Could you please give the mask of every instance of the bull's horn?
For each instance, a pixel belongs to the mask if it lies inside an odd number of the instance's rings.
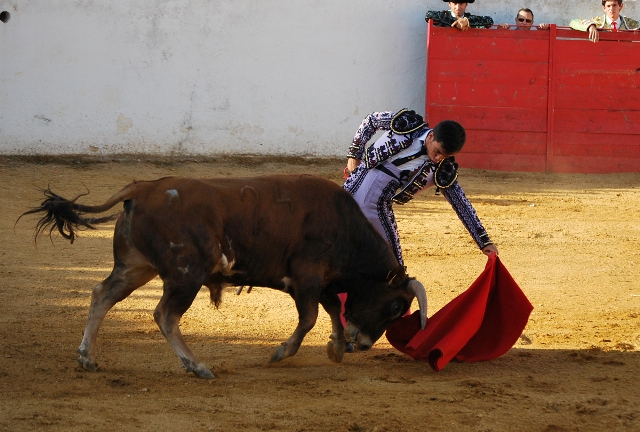
[[[420,314],[421,328],[424,330],[426,326],[427,316],[427,298],[426,291],[423,285],[419,281],[415,280],[411,280],[409,283],[409,289],[413,292],[416,297],[418,301],[420,310]]]

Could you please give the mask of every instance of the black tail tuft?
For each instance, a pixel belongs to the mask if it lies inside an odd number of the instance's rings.
[[[79,209],[83,207],[75,203],[78,198],[87,194],[82,194],[71,200],[63,198],[51,191],[49,187],[43,191],[46,198],[39,207],[34,208],[22,214],[18,219],[30,214],[44,214],[37,224],[35,229],[34,236],[36,238],[48,229],[49,238],[55,229],[66,239],[73,243],[76,237],[76,232],[83,228],[96,229],[94,225],[109,221],[115,220],[118,216],[118,214],[108,216],[100,218],[85,218],[81,216],[85,213]]]

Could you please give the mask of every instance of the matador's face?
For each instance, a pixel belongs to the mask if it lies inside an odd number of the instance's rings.
[[[449,2],[449,5],[451,10],[455,16],[460,17],[464,16],[468,3],[463,3]]]
[[[614,0],[612,1],[608,1],[602,6],[605,13],[611,21],[617,21],[620,15],[621,9],[622,11],[623,5],[618,3],[618,1]]]
[[[435,163],[439,162],[447,157],[454,156],[444,151],[442,143],[435,141],[433,132],[430,132],[425,140],[424,145],[427,151],[428,157]]]

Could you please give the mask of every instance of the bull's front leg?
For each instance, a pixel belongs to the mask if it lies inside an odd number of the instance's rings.
[[[329,294],[325,295],[324,292],[320,299],[321,304],[330,317],[332,325],[332,332],[327,347],[327,355],[334,362],[339,363],[342,361],[346,347],[346,342],[344,334],[344,328],[340,316],[342,306],[339,297],[335,294]]]
[[[296,354],[305,336],[315,325],[318,315],[318,309],[321,286],[321,279],[317,277],[302,283],[294,283],[290,292],[295,301],[299,317],[298,325],[292,335],[280,346],[275,351],[270,360],[270,363],[277,362]]]
[[[161,331],[188,372],[192,372],[199,378],[210,379],[216,376],[207,368],[205,364],[201,363],[187,346],[180,330],[179,323],[181,317],[191,305],[197,294],[201,285],[200,283],[186,282],[179,283],[173,278],[165,277],[164,284],[164,293],[154,312],[154,319]]]

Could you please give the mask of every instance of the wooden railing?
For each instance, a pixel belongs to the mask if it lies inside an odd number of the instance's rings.
[[[594,44],[587,39],[587,33],[551,25],[549,30],[514,31],[502,29],[473,29],[463,32],[455,29],[436,27],[429,22],[427,36],[426,117],[432,126],[444,119],[455,119],[467,129],[467,144],[457,158],[464,167],[506,171],[571,172],[580,173],[640,172],[640,32],[600,32],[600,41]]]

